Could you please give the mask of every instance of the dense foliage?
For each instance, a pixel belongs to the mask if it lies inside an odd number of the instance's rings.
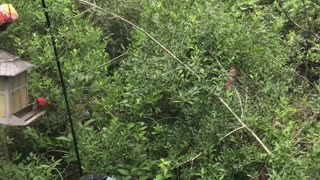
[[[319,122],[320,96],[320,63],[319,59],[320,18],[319,14],[320,4],[313,0],[244,0],[240,2],[217,0],[198,1],[190,0],[171,1],[167,0],[127,0],[73,1],[69,0],[59,1],[48,0],[49,12],[52,18],[54,32],[67,83],[83,167],[85,173],[103,172],[118,179],[302,179],[320,179],[320,127]],[[43,96],[51,100],[52,105],[46,115],[29,127],[21,128],[5,128],[11,157],[10,162],[0,158],[0,179],[77,179],[78,175],[70,130],[65,113],[64,103],[49,36],[46,31],[45,20],[40,0],[11,0],[20,14],[20,21],[0,34],[0,48],[23,57],[38,66],[29,74],[30,99]],[[231,77],[227,75],[231,67],[235,67],[236,75],[231,91],[226,91],[225,85]],[[245,126],[238,122],[244,121]]]

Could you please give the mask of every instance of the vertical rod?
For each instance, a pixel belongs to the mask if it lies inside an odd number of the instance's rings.
[[[52,43],[55,59],[57,66],[61,84],[65,102],[67,113],[70,125],[73,138],[73,140],[75,151],[76,156],[78,164],[79,172],[80,176],[82,176],[83,175],[81,163],[76,136],[76,135],[73,123],[71,112],[68,98],[68,94],[66,88],[65,82],[63,76],[62,68],[61,67],[61,63],[58,56],[56,44],[55,39],[52,32],[50,20],[46,5],[45,0],[42,0],[42,4],[44,11],[45,16],[47,23],[47,27],[48,27]]]

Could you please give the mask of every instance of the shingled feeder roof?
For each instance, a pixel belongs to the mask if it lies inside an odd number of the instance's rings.
[[[17,56],[12,55],[4,51],[0,50],[0,76],[14,76],[23,72],[33,67],[34,65],[31,64],[31,63],[24,61]]]

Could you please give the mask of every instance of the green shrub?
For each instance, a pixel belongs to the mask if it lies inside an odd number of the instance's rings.
[[[246,0],[240,2],[215,0],[205,1],[184,0],[178,2],[166,0],[159,1],[142,0],[138,1],[99,1],[97,5],[103,7],[102,11],[80,2],[66,1],[61,2],[49,1],[54,30],[68,88],[79,142],[79,147],[85,173],[103,172],[120,179],[261,179],[316,179],[318,167],[319,117],[319,85],[317,81],[318,45],[316,34],[318,3],[311,1],[298,1],[282,2],[281,7],[277,1]],[[10,164],[14,170],[9,172],[21,171],[22,167],[42,167],[41,164],[55,164],[54,168],[42,169],[27,177],[58,177],[59,173],[53,170],[64,171],[63,178],[74,178],[75,171],[67,168],[76,160],[73,152],[72,141],[64,113],[64,104],[56,71],[50,39],[43,27],[45,21],[38,1],[27,4],[16,2],[22,16],[20,24],[11,26],[7,32],[0,35],[6,50],[14,51],[38,65],[30,75],[31,99],[41,96],[47,97],[55,105],[40,121],[23,131],[20,136],[15,132],[8,134],[15,137],[14,142],[25,141],[37,155],[37,163],[26,161],[21,164]],[[252,134],[242,127],[227,107],[220,102],[221,97],[247,126],[252,129],[273,154],[269,155]],[[112,16],[110,12],[118,14],[138,25],[161,43],[162,47],[139,30]],[[236,69],[236,78],[231,91],[226,92],[225,86],[231,66]],[[60,166],[42,156],[48,151],[58,151],[63,153],[55,156],[63,162]],[[23,144],[16,143],[15,148],[19,153],[28,151],[23,148]],[[310,30],[310,32],[298,27],[293,21]],[[311,15],[309,20],[305,19],[306,12]],[[285,15],[284,11],[289,13],[291,20]]]

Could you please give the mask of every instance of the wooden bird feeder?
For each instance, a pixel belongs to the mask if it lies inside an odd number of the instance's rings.
[[[29,124],[41,116],[45,113],[45,111],[37,108],[35,108],[34,104],[28,104],[28,95],[27,74],[27,70],[31,69],[34,65],[20,59],[20,57],[14,56],[4,51],[0,50],[0,124],[14,126],[23,126]]]

